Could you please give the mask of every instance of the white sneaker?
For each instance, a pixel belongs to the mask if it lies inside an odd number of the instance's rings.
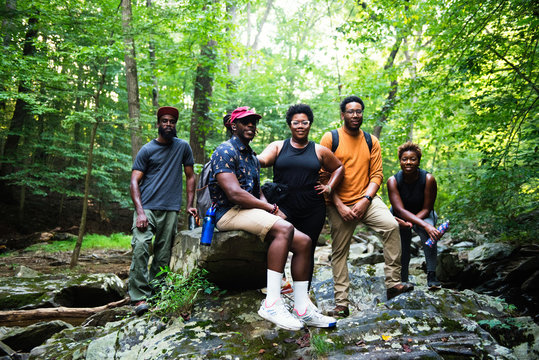
[[[304,313],[300,314],[297,309],[293,309],[296,315],[305,325],[323,328],[331,328],[336,326],[336,319],[321,314],[316,311],[318,309],[313,305],[308,305]]]
[[[257,313],[263,318],[273,323],[279,327],[288,330],[299,330],[303,328],[303,323],[300,321],[289,312],[288,312],[283,303],[282,299],[279,299],[269,306],[266,304],[266,300],[263,300],[260,308]]]
[[[320,314],[323,312],[315,306],[313,302],[312,302],[310,298],[309,299],[309,304],[308,306],[310,307],[316,312]]]

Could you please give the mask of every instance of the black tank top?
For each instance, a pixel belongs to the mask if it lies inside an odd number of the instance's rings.
[[[403,178],[402,170],[395,174],[395,178],[397,183],[397,187],[405,209],[415,214],[416,214],[422,209],[424,200],[424,192],[425,188],[427,171],[419,169],[419,177],[417,181],[413,183],[406,183]]]
[[[292,211],[305,211],[311,206],[323,204],[324,200],[323,196],[318,195],[314,187],[319,179],[319,172],[321,168],[320,162],[316,154],[314,141],[310,141],[306,147],[300,149],[293,147],[290,143],[290,139],[286,139],[280,152],[275,161],[273,169],[274,178],[274,182],[289,185],[289,191],[287,197],[278,205]]]

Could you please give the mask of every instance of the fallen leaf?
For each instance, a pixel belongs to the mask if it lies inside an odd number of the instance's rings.
[[[403,344],[402,346],[404,351],[407,352],[411,352],[411,350],[410,346],[406,345],[408,344]]]
[[[264,349],[260,349],[258,353],[260,354],[264,354],[266,350]]]
[[[307,347],[310,346],[310,335],[311,334],[307,333],[300,338],[296,341],[297,345],[301,348]]]
[[[444,342],[447,342],[449,339],[447,337],[443,337],[440,339]]]
[[[381,336],[384,341],[388,341],[392,339],[392,336],[388,335],[383,335]]]

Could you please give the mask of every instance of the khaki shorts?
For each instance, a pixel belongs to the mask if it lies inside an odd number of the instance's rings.
[[[266,211],[261,209],[243,209],[238,206],[234,206],[221,217],[216,226],[220,231],[243,230],[256,235],[260,237],[262,241],[263,241],[269,231],[277,221],[281,219],[281,218]]]

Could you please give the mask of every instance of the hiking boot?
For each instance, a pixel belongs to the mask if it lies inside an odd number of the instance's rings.
[[[309,304],[303,314],[300,314],[297,309],[294,309],[295,314],[299,320],[308,326],[312,326],[322,328],[331,328],[336,326],[336,319],[321,314],[316,311],[316,307],[312,306]]]
[[[387,301],[397,296],[406,292],[412,291],[414,288],[414,286],[408,283],[400,283],[386,290],[387,297]]]
[[[350,312],[349,313],[349,308],[346,306],[341,305],[337,305],[334,309],[328,311],[327,314],[328,316],[338,318],[344,318],[349,316]]]
[[[149,306],[147,302],[143,300],[137,302],[133,305],[134,307],[134,311],[137,316],[140,316],[144,314],[149,311]]]
[[[263,318],[273,323],[277,326],[284,329],[289,330],[297,331],[303,328],[303,323],[291,314],[285,307],[283,302],[280,298],[268,307],[265,299],[262,301],[260,309],[258,310],[258,314]]]
[[[436,275],[437,274],[433,271],[429,271],[428,273],[427,271],[427,281],[428,289],[431,290],[436,290],[441,289],[441,283],[437,280]]]

